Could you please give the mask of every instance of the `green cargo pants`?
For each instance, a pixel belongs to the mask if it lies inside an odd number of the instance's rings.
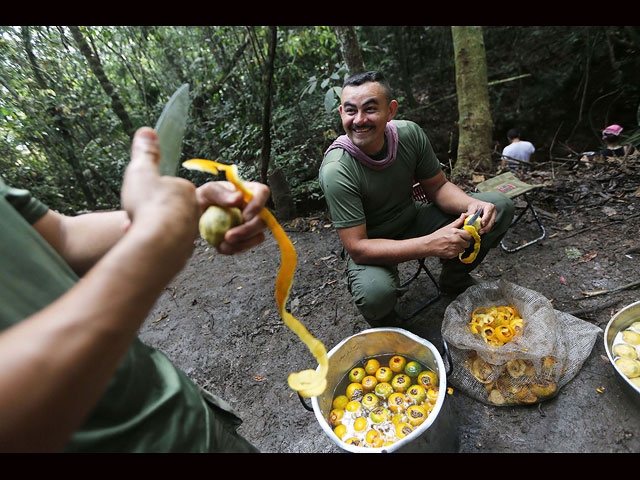
[[[210,426],[209,437],[210,451],[213,453],[261,453],[258,449],[236,431],[242,421],[228,403],[219,397],[206,390],[200,388],[200,392],[209,408],[208,413],[210,417]]]
[[[386,320],[392,313],[399,297],[404,291],[400,285],[397,265],[390,266],[368,265],[358,265],[348,257],[347,264],[349,290],[359,310],[371,326],[383,326]],[[471,196],[492,203],[496,206],[497,214],[495,224],[491,231],[482,236],[481,248],[474,262],[467,264],[461,262],[458,258],[443,260],[439,282],[442,291],[461,291],[471,283],[470,272],[480,264],[490,249],[498,245],[511,224],[514,213],[512,201],[500,193],[478,193]],[[418,205],[418,211],[415,222],[405,231],[400,234],[397,239],[404,239],[427,235],[453,222],[458,217],[446,214],[432,204],[423,203]]]

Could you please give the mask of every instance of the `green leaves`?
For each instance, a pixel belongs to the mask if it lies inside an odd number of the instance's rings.
[[[326,113],[329,114],[333,113],[334,108],[338,105],[341,93],[341,87],[332,87],[326,91],[324,99],[324,105]]]

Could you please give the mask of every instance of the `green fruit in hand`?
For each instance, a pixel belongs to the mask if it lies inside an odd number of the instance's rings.
[[[210,206],[203,214],[200,218],[199,223],[199,230],[202,238],[208,243],[217,248],[222,242],[227,231],[232,228],[243,223],[241,210],[235,207],[226,208],[215,206]]]

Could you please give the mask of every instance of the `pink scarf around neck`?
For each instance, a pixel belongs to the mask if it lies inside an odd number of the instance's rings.
[[[373,160],[368,155],[363,152],[351,141],[347,135],[343,135],[337,138],[328,148],[324,153],[325,157],[329,151],[338,148],[344,149],[366,167],[379,171],[389,166],[395,161],[398,144],[398,135],[396,125],[392,122],[388,122],[385,128],[385,135],[387,139],[387,156],[381,160]]]

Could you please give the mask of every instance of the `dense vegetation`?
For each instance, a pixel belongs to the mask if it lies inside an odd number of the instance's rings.
[[[328,27],[204,26],[200,27],[154,26],[80,27],[33,26],[25,27],[0,27],[0,174],[11,185],[30,189],[54,209],[65,213],[118,207],[121,177],[128,160],[131,135],[138,126],[154,125],[168,97],[184,82],[191,84],[192,104],[182,157],[200,157],[238,164],[245,179],[258,179],[266,155],[270,172],[277,168],[283,173],[299,212],[322,205],[316,178],[323,151],[341,131],[335,87],[341,86],[346,69],[334,31]],[[516,125],[538,147],[539,158],[575,156],[581,151],[598,149],[601,129],[611,123],[620,123],[634,143],[638,126],[640,27],[533,27],[494,26],[483,28],[486,52],[495,149],[504,147],[506,130]],[[355,27],[366,68],[383,70],[390,77],[400,103],[399,117],[415,119],[427,132],[443,165],[455,164],[457,134],[456,84],[451,31],[447,26],[397,27]],[[268,105],[270,147],[262,158],[264,113]],[[271,89],[269,85],[269,47],[274,31],[277,35]],[[199,182],[203,179],[180,173]]]

